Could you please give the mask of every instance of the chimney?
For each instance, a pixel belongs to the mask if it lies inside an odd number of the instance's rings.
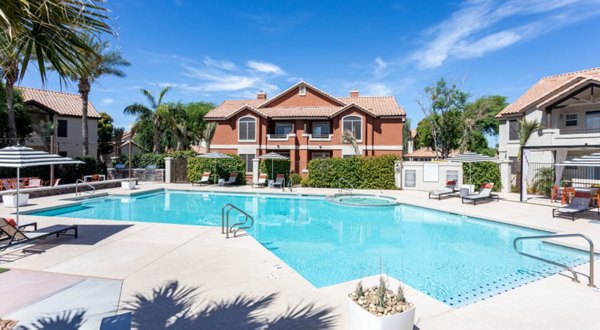
[[[257,99],[260,100],[265,100],[267,99],[267,95],[266,92],[263,91],[259,91],[257,94]]]
[[[354,98],[359,97],[359,91],[355,89],[354,89],[350,91],[350,97]]]

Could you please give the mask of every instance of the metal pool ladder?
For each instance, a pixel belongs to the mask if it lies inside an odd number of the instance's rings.
[[[522,255],[538,260],[552,264],[557,266],[562,267],[568,270],[572,273],[574,282],[579,282],[577,274],[572,268],[566,265],[550,260],[529,254],[519,250],[517,244],[519,241],[526,240],[541,239],[554,238],[577,237],[583,238],[588,242],[589,246],[589,261],[590,267],[589,276],[589,280],[588,287],[595,287],[594,282],[594,247],[593,243],[591,239],[585,235],[576,233],[577,234],[554,234],[550,235],[528,236],[524,236],[515,238],[513,242],[513,247],[516,252]]]
[[[343,192],[345,189],[347,193],[351,194],[351,193],[354,188],[354,187],[349,181],[342,177],[342,178],[339,179],[338,184],[339,188],[339,192]],[[345,188],[347,189],[342,188],[342,183],[346,183],[351,188]]]
[[[81,179],[77,179],[75,183],[75,195],[77,196],[81,195],[81,192],[79,192],[79,183],[81,183],[91,188],[91,191],[88,191],[89,194],[94,194],[96,189],[95,188],[94,186],[86,182]]]
[[[254,223],[253,217],[246,212],[241,209],[230,203],[226,203],[222,208],[221,214],[222,214],[221,224],[222,234],[226,234],[226,238],[229,238],[229,234],[233,233],[234,237],[236,237],[239,230],[244,230],[248,229],[252,227]],[[235,210],[245,216],[244,222],[233,223],[230,227],[229,222],[229,215],[232,210]]]

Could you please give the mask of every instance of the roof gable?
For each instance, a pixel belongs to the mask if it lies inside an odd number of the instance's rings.
[[[81,117],[82,113],[81,109],[82,103],[80,95],[76,94],[59,92],[18,86],[17,89],[20,90],[23,96],[23,101],[27,104],[33,104],[62,116],[70,116]],[[88,101],[88,118],[101,118],[91,101]]]
[[[259,107],[306,107],[329,106],[344,106],[345,104],[341,101],[333,96],[303,81],[301,81],[277,95]],[[299,95],[299,91],[301,87],[305,87],[306,91],[305,95]]]

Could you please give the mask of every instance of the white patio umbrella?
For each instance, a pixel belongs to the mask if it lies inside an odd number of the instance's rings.
[[[285,156],[274,152],[270,152],[270,153],[265,154],[258,157],[259,159],[266,160],[271,160],[271,171],[272,171],[271,175],[271,179],[275,180],[274,179],[274,174],[273,161],[276,160],[288,160],[289,158]]]
[[[16,222],[19,223],[19,201],[20,179],[20,168],[48,165],[75,164],[83,163],[82,161],[76,160],[70,158],[48,153],[43,151],[34,150],[30,148],[19,145],[16,145],[0,149],[0,167],[17,168],[16,197]]]
[[[202,158],[213,159],[215,159],[214,166],[215,170],[213,171],[215,172],[214,175],[218,176],[217,172],[216,174],[217,159],[225,159],[232,158],[232,157],[226,154],[218,152],[212,152],[210,153],[202,154],[196,157]],[[212,182],[216,183],[217,179]]]
[[[470,163],[481,162],[489,162],[487,161],[497,162],[499,159],[488,156],[472,152],[466,152],[453,157],[449,157],[448,160],[454,162]],[[472,171],[471,164],[469,164],[469,184],[471,184],[471,178]]]

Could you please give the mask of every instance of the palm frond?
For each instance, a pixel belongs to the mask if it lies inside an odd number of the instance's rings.
[[[341,137],[342,143],[351,144],[354,150],[355,155],[360,155],[360,151],[357,140],[354,134],[349,130],[344,130]]]

